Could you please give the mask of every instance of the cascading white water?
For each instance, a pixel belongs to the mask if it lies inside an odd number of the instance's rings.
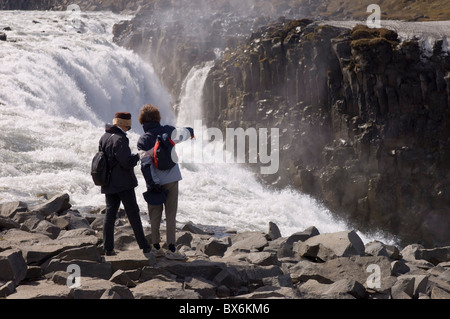
[[[111,30],[114,23],[131,17],[99,12],[82,15],[82,27],[79,31],[67,27],[67,17],[65,12],[17,12],[2,12],[0,26],[10,26],[9,41],[0,44],[0,152],[0,203],[15,200],[38,202],[40,194],[70,193],[73,206],[104,205],[104,198],[89,176],[90,162],[103,132],[104,122],[110,122],[116,111],[124,110],[133,113],[134,129],[129,135],[131,148],[135,152],[137,140],[142,131],[137,122],[138,111],[143,104],[152,103],[160,108],[164,123],[192,126],[192,121],[202,118],[201,107],[203,85],[212,62],[193,68],[185,80],[178,119],[176,123],[169,94],[160,84],[151,67],[134,54],[113,44]],[[180,183],[179,211],[177,218],[180,222],[192,221],[196,223],[216,225],[239,230],[267,230],[269,220],[276,222],[284,237],[313,225],[323,233],[349,229],[345,223],[336,221],[327,209],[311,198],[290,189],[272,191],[260,184],[251,172],[238,165],[216,163],[209,158],[216,156],[214,142],[194,140],[176,145],[182,159],[192,151],[195,143],[203,142],[205,163],[180,163],[183,179]],[[140,183],[136,191],[141,210],[146,212],[146,204],[141,195],[146,189],[140,170],[135,168]],[[361,235],[365,242],[371,237]]]
[[[94,205],[105,204],[98,187],[93,186],[89,173],[91,159],[98,146],[98,141],[104,131],[104,122],[111,122],[116,111],[132,112],[134,133],[128,134],[135,152],[138,136],[142,131],[137,119],[139,108],[148,102],[160,105],[165,121],[174,124],[175,116],[170,106],[170,96],[160,83],[151,66],[142,61],[137,55],[112,43],[112,28],[114,23],[131,17],[99,12],[82,14],[80,28],[76,29],[71,26],[66,12],[11,11],[1,12],[0,28],[7,26],[13,30],[8,32],[8,41],[0,43],[0,138],[0,202],[13,200],[36,201],[38,194],[52,195],[61,192],[69,192],[74,205]]]

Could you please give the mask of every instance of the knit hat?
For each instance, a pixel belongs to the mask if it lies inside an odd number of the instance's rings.
[[[117,112],[113,120],[113,125],[118,125],[126,127],[132,127],[131,114],[127,112]]]

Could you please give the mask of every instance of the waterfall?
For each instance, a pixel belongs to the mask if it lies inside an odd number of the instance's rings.
[[[202,120],[203,118],[202,108],[203,86],[209,71],[214,66],[214,61],[208,61],[202,66],[195,66],[191,69],[182,85],[181,96],[179,111],[177,118],[177,126],[184,126],[188,125],[193,126],[195,120]]]
[[[173,124],[175,119],[170,96],[161,84],[152,67],[140,59],[136,54],[112,43],[112,26],[121,19],[132,17],[100,12],[83,14],[81,27],[78,31],[67,25],[66,12],[9,11],[2,13],[1,24],[8,26],[13,30],[8,32],[8,40],[0,46],[0,126],[0,203],[11,200],[36,201],[44,195],[49,196],[62,192],[69,192],[74,205],[104,205],[104,198],[99,189],[93,185],[89,172],[91,159],[97,148],[106,123],[111,123],[116,111],[127,111],[133,114],[133,129],[129,135],[131,149],[136,152],[136,142],[142,131],[137,119],[140,107],[148,102],[158,105],[166,122]]]

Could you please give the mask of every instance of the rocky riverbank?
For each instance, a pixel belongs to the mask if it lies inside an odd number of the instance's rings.
[[[386,299],[450,299],[450,246],[428,249],[416,244],[409,245],[403,248],[376,241],[364,244],[354,230],[322,234],[314,226],[285,237],[281,235],[276,225],[268,222],[268,232],[225,232],[218,236],[205,230],[204,226],[188,223],[177,229],[177,248],[188,256],[186,261],[178,261],[143,253],[136,245],[132,231],[123,214],[119,214],[116,225],[116,256],[103,256],[102,251],[102,231],[103,219],[102,208],[87,208],[76,210],[71,207],[69,194],[62,194],[38,205],[30,206],[22,202],[12,202],[0,204],[0,297],[11,299],[55,298],[68,299],[92,299],[105,298],[140,299],[144,298],[161,299],[213,299],[220,298],[263,299],[267,298],[310,299],[322,298],[331,299]],[[150,239],[149,228],[144,230]],[[79,270],[79,275],[71,269]]]

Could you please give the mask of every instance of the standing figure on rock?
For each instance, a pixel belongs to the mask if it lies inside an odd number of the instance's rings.
[[[178,205],[178,183],[182,178],[174,149],[175,144],[194,137],[194,132],[192,128],[184,128],[178,129],[169,125],[161,126],[161,116],[158,108],[150,104],[141,107],[139,117],[139,121],[145,132],[140,138],[137,146],[141,156],[141,167],[147,186],[147,192],[143,194],[146,201],[147,201],[151,227],[152,242],[153,246],[152,250],[158,257],[164,254],[160,244],[160,227],[163,209],[165,208],[167,240],[168,250],[164,255],[169,259],[186,259],[186,256],[179,252],[175,246],[176,216]],[[163,155],[165,147],[168,155]]]
[[[126,112],[117,112],[113,121],[113,126],[107,125],[105,132],[99,142],[99,147],[105,152],[110,170],[110,179],[107,185],[101,187],[101,192],[105,194],[106,202],[106,213],[104,221],[103,238],[104,249],[106,255],[115,255],[114,248],[114,227],[117,214],[121,203],[123,204],[126,214],[132,228],[138,244],[145,254],[151,252],[151,247],[144,234],[139,207],[137,203],[135,192],[138,182],[134,172],[134,168],[138,163],[140,159],[138,154],[133,154],[129,146],[129,140],[126,133],[131,129],[131,114]]]

